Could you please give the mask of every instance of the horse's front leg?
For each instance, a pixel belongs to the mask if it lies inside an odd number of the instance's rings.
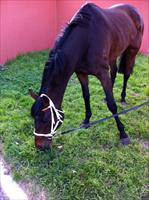
[[[90,119],[92,114],[91,112],[90,103],[90,97],[88,85],[89,81],[88,80],[88,76],[87,74],[77,73],[77,76],[79,80],[81,85],[82,91],[83,96],[85,105],[85,112],[86,110],[85,115],[85,119],[83,120],[83,124],[89,124]]]

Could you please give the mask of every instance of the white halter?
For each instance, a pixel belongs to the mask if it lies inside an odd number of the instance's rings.
[[[56,109],[55,106],[50,98],[45,94],[41,94],[40,97],[46,97],[49,101],[49,106],[43,109],[42,110],[42,111],[46,111],[46,110],[50,109],[51,115],[51,129],[50,133],[45,134],[37,133],[36,134],[35,129],[33,134],[36,136],[40,136],[45,137],[52,138],[56,132],[56,129],[59,123],[59,122],[63,123],[62,116],[60,113],[63,113],[63,111]],[[57,120],[56,123],[54,117],[54,116],[54,112]]]

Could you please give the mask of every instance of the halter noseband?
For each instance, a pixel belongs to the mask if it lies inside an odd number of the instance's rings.
[[[62,116],[60,113],[64,114],[63,113],[63,111],[56,109],[55,105],[54,104],[50,98],[45,94],[41,94],[40,97],[46,97],[49,101],[49,106],[41,110],[44,111],[45,111],[49,109],[51,113],[51,129],[50,133],[45,134],[37,133],[35,132],[35,128],[33,133],[35,136],[39,136],[51,138],[55,135],[57,126],[58,126],[59,122],[63,123]],[[55,112],[56,120],[57,120],[55,123],[54,114]]]

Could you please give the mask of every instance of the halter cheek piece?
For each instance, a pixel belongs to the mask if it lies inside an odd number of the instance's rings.
[[[63,123],[62,116],[60,113],[64,114],[63,113],[63,111],[56,109],[51,99],[45,94],[41,94],[40,97],[46,97],[49,101],[49,106],[41,110],[44,112],[48,110],[49,109],[51,113],[51,128],[50,133],[45,134],[37,133],[35,132],[35,128],[33,133],[35,136],[39,136],[51,138],[55,135],[56,131],[56,129],[58,126],[59,122]],[[54,113],[56,117],[56,121],[55,121],[54,117]]]

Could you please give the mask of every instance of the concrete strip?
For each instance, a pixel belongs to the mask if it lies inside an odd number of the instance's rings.
[[[27,195],[25,193],[20,187],[12,178],[9,174],[5,174],[6,169],[3,162],[2,161],[1,159],[0,164],[0,182],[1,188],[4,193],[8,198],[10,200],[28,200]]]

